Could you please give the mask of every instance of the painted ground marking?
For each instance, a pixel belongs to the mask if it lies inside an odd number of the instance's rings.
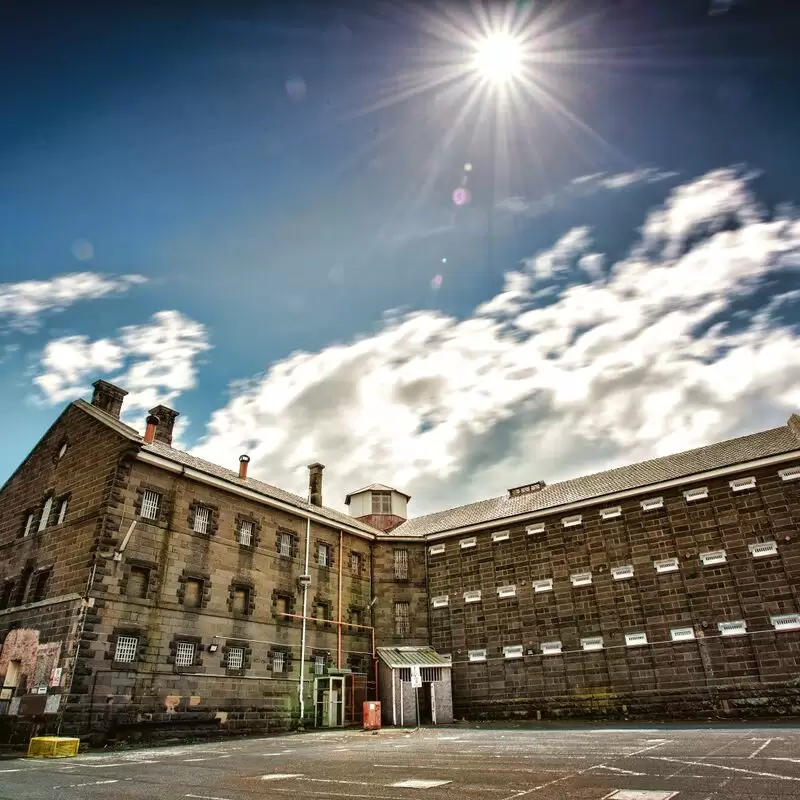
[[[261,779],[265,781],[276,780],[283,780],[294,779],[303,777],[303,774],[294,773],[288,774],[274,773],[276,774],[270,774],[264,775]]]
[[[762,777],[772,778],[772,779],[796,782],[800,781],[800,777],[796,777],[745,769],[716,764],[700,761],[690,761],[667,757],[658,757],[648,756],[649,759],[682,764],[696,767],[700,766],[713,768]]]
[[[618,789],[604,796],[603,800],[670,800],[678,795],[678,791],[646,790],[630,790]]]
[[[453,782],[449,780],[425,779],[408,779],[406,780],[393,783],[386,785],[392,788],[416,788],[423,789],[432,788],[445,785]]]

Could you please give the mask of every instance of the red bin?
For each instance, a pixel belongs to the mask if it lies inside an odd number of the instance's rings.
[[[363,704],[363,730],[377,730],[381,728],[381,703],[378,701],[365,701]]]

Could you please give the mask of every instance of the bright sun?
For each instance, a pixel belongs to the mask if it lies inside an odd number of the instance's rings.
[[[490,81],[499,84],[504,83],[520,75],[522,67],[522,49],[520,41],[509,33],[495,33],[488,36],[478,44],[474,62],[475,68],[481,76]]]

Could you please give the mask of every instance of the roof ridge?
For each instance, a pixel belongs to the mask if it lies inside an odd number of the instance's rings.
[[[524,509],[526,503],[535,503],[537,497],[558,495],[559,491],[573,488],[582,483],[591,483],[603,478],[611,478],[654,467],[667,466],[673,461],[678,463],[683,459],[698,455],[733,447],[750,439],[762,439],[767,440],[771,437],[788,434],[797,444],[797,448],[784,448],[781,452],[788,452],[792,449],[800,449],[800,441],[787,424],[730,438],[689,449],[630,464],[622,465],[604,470],[577,476],[546,485],[541,491],[511,499],[508,495],[498,495],[411,518],[394,529],[390,535],[409,535],[418,536],[427,534],[414,533],[414,529],[424,526],[426,522],[445,518],[449,515],[470,509],[477,511],[481,506],[490,506],[509,501],[514,501],[515,510],[506,516],[557,507],[571,501],[558,502],[538,508]],[[584,498],[599,497],[625,489],[610,489],[606,491],[597,491]],[[457,524],[445,527],[437,528],[436,532],[457,528],[462,526]],[[644,480],[633,488],[643,487],[658,480]],[[764,456],[755,454],[752,459],[743,458],[741,463]],[[691,472],[684,473],[687,477]],[[521,510],[516,510],[518,504]],[[498,521],[503,516],[497,516]],[[427,533],[435,532],[430,529]]]

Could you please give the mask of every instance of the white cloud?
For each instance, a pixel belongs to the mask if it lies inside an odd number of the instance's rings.
[[[138,414],[160,403],[169,404],[180,394],[192,388],[196,381],[196,358],[209,348],[207,328],[176,311],[162,311],[153,315],[148,323],[123,327],[115,337],[91,341],[85,336],[68,336],[49,342],[43,350],[39,373],[34,379],[46,402],[57,404],[67,402],[88,391],[91,383],[99,376],[119,385],[130,393],[125,400],[123,415],[138,425]]]
[[[556,274],[566,271],[573,262],[591,245],[592,241],[588,226],[574,227],[566,233],[548,250],[542,252],[524,262],[526,266],[533,274],[536,281],[552,277]]]
[[[761,302],[753,289],[760,280],[796,269],[800,245],[800,221],[766,214],[754,200],[746,177],[731,170],[715,171],[674,191],[662,207],[650,212],[627,258],[608,267],[605,282],[574,283],[546,301],[532,278],[547,253],[532,258],[527,268],[510,273],[502,292],[464,321],[432,312],[417,312],[389,318],[375,334],[314,353],[295,353],[266,372],[232,388],[229,403],[213,415],[197,454],[234,467],[239,453],[250,452],[252,475],[304,492],[306,464],[318,459],[327,464],[325,502],[340,506],[347,491],[374,480],[389,483],[412,493],[415,514],[502,493],[508,487],[544,478],[548,482],[678,450],[762,427],[780,424],[800,405],[800,337],[777,316],[795,296]],[[587,241],[586,229],[574,229],[549,253],[548,270],[558,270],[565,249],[573,256]],[[733,324],[724,322],[733,300],[751,303],[752,313]]]
[[[82,272],[62,275],[46,280],[31,280],[14,283],[0,283],[0,324],[5,323],[11,327],[27,331],[36,330],[40,324],[40,316],[44,313],[61,311],[78,302],[126,292],[133,286],[146,282],[147,278],[138,275],[110,276],[89,272]]]
[[[678,173],[671,171],[660,170],[650,167],[646,168],[642,167],[631,171],[613,174],[599,172],[576,177],[563,189],[535,200],[521,196],[508,197],[497,202],[496,208],[519,216],[536,217],[576,199],[592,195],[602,190],[615,191],[632,187],[641,184],[652,184],[676,177]]]

